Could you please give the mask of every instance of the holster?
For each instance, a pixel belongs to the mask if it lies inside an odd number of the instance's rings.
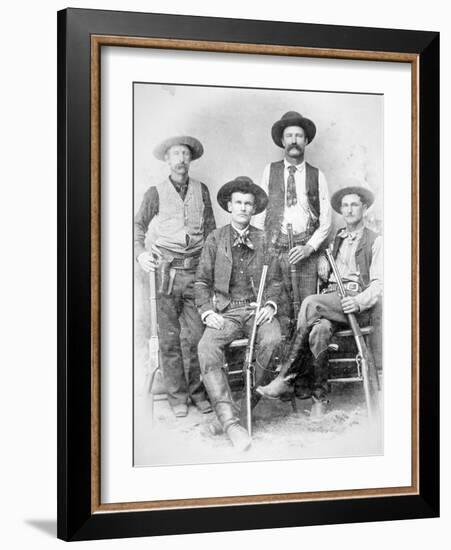
[[[160,285],[159,283],[158,293],[160,294],[171,294],[174,280],[175,276],[175,270],[171,266],[173,259],[163,258],[160,262],[158,268]]]

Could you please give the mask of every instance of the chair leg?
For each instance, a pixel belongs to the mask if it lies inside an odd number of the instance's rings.
[[[291,404],[293,412],[296,413],[298,412],[296,397],[293,395],[291,398]]]

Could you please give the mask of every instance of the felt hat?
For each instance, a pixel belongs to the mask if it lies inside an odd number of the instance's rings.
[[[187,146],[191,150],[192,156],[191,160],[195,160],[201,157],[204,151],[203,147],[200,141],[193,137],[189,136],[176,136],[164,140],[155,148],[153,152],[155,157],[160,160],[164,161],[165,155],[169,148],[175,145],[183,145]]]
[[[290,126],[298,126],[304,129],[306,135],[309,143],[314,139],[316,132],[316,127],[314,122],[295,111],[289,111],[282,116],[281,119],[275,122],[272,127],[271,132],[272,137],[275,144],[282,148],[284,147],[282,143],[283,131]]]
[[[268,201],[268,197],[265,191],[259,186],[254,183],[249,177],[243,176],[239,176],[223,185],[219,190],[217,196],[217,200],[219,204],[224,210],[228,211],[228,203],[231,199],[231,195],[235,192],[246,193],[252,194],[255,198],[255,214],[258,214],[267,208]]]
[[[338,190],[332,195],[331,200],[331,204],[333,208],[336,212],[341,213],[341,206],[342,198],[347,195],[351,194],[355,194],[359,195],[363,203],[370,207],[373,203],[375,198],[373,193],[367,188],[363,187],[359,185],[351,185]]]

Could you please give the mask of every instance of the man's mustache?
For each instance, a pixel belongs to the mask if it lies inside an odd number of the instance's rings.
[[[287,147],[288,151],[292,151],[290,150],[295,149],[301,152],[302,150],[299,146],[295,145],[291,145]]]

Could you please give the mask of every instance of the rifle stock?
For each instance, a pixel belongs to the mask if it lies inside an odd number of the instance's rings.
[[[371,355],[368,351],[365,340],[360,329],[357,319],[354,313],[350,313],[346,315],[355,340],[358,354],[357,356],[362,370],[365,396],[368,408],[368,415],[370,420],[374,418],[374,413],[372,403],[372,397],[370,389],[370,384],[369,377],[375,373],[375,366]],[[335,277],[341,298],[345,298],[347,295],[346,290],[343,284],[342,278],[330,249],[326,249],[326,256],[330,264]]]
[[[245,390],[245,413],[244,418],[247,430],[250,437],[252,436],[252,391],[254,383],[254,369],[253,360],[256,336],[258,328],[257,321],[261,308],[263,297],[264,287],[265,287],[268,268],[268,264],[265,264],[262,270],[256,303],[255,316],[251,334],[248,345],[246,349],[246,354],[244,366]]]
[[[146,391],[151,392],[153,382],[155,375],[159,368],[159,343],[157,317],[157,303],[156,282],[155,271],[149,271],[149,288],[150,294],[149,298],[150,306],[150,336],[148,344],[149,344],[149,359],[146,377]]]

